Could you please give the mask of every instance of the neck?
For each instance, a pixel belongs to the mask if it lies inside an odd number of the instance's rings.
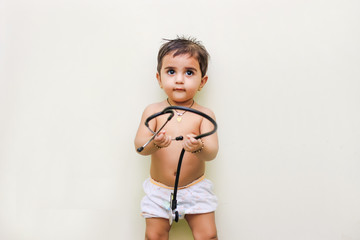
[[[194,103],[194,99],[190,99],[186,101],[182,102],[179,102],[173,101],[168,98],[167,101],[170,104],[168,105],[174,106],[178,106],[189,107],[193,105]]]

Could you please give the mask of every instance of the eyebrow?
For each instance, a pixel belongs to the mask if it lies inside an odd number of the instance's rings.
[[[168,67],[164,67],[164,69],[173,69],[175,67],[169,66]]]
[[[197,69],[192,67],[185,67],[186,70],[190,70],[196,72],[197,72]],[[165,70],[172,69],[176,69],[176,67],[168,66],[164,68]]]
[[[190,70],[196,72],[197,72],[197,69],[195,68],[190,67],[185,69]]]

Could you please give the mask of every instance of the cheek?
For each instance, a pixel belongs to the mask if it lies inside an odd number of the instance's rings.
[[[187,94],[195,95],[197,92],[199,88],[199,86],[197,85],[193,85],[190,87],[188,87],[186,91],[189,93]]]
[[[163,90],[166,91],[164,92],[168,94],[172,92],[173,87],[169,84],[163,84]]]
[[[190,81],[188,85],[189,88],[197,90],[200,86],[201,82],[202,81]]]
[[[168,81],[163,81],[163,87],[166,88],[172,88],[172,86],[170,82]]]

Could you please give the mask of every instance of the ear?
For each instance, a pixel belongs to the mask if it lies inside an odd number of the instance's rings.
[[[160,88],[163,88],[161,80],[161,77],[159,73],[157,71],[156,76],[156,77],[158,81]]]
[[[204,86],[206,83],[208,79],[208,77],[206,74],[201,80],[200,87],[199,85],[198,91],[202,91],[201,90]]]

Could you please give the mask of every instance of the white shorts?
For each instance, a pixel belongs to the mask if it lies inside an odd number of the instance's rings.
[[[212,190],[212,182],[203,176],[192,183],[184,187],[179,187],[177,193],[177,210],[179,214],[179,218],[182,219],[187,214],[199,214],[212,212],[216,210],[217,206],[217,199]],[[171,193],[173,193],[173,188],[162,184],[150,178],[143,183],[143,187],[146,195],[142,198],[141,205],[142,216],[145,218],[164,218],[169,219],[171,215],[174,217],[170,207],[170,203]]]

